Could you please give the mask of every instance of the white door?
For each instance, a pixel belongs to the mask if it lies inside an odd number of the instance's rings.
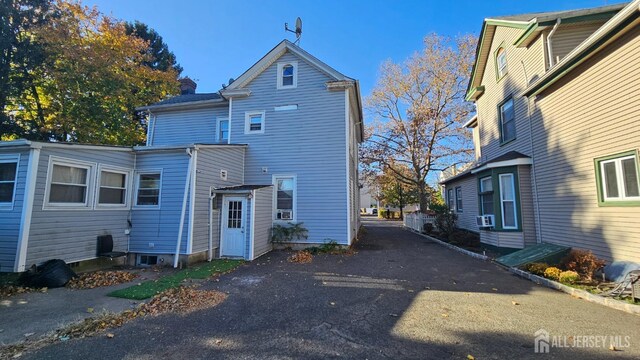
[[[246,242],[245,230],[246,216],[246,199],[242,197],[225,197],[223,203],[221,243],[221,256],[234,257],[244,257]]]

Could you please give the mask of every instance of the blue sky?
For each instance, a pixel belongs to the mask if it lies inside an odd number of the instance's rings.
[[[422,48],[422,37],[431,32],[452,36],[465,33],[479,34],[483,18],[487,17],[532,12],[561,10],[600,6],[616,3],[616,1],[590,0],[550,1],[546,0],[476,1],[435,1],[325,0],[321,1],[299,0],[270,1],[212,0],[84,0],[84,4],[97,7],[103,12],[124,20],[140,20],[159,32],[184,68],[183,74],[191,77],[198,82],[198,92],[215,92],[231,77],[236,78],[284,38],[293,39],[293,34],[284,32],[284,23],[293,24],[299,15],[304,23],[301,47],[346,75],[360,80],[363,96],[368,96],[375,83],[380,64],[387,59],[401,61]]]

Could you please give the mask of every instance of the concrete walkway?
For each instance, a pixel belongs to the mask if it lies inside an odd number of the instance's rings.
[[[466,359],[469,354],[477,359],[602,358],[640,358],[640,317],[583,301],[518,278],[493,264],[473,259],[445,248],[403,229],[396,223],[367,221],[368,235],[358,244],[359,253],[353,256],[316,256],[311,264],[293,264],[286,262],[287,252],[273,252],[222,277],[219,282],[208,282],[203,286],[228,292],[229,298],[219,306],[184,316],[170,315],[137,320],[113,331],[115,337],[111,339],[101,336],[55,344],[22,357],[33,359],[81,359],[86,358],[117,359],[289,359],[360,358]],[[562,348],[552,347],[547,355],[534,354],[534,333],[541,328],[549,333],[551,342],[555,339],[566,346],[577,344],[584,347]],[[610,337],[620,341],[618,352],[608,350]],[[582,336],[605,336],[606,340],[598,338]]]

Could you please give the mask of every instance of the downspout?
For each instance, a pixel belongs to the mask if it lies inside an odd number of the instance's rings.
[[[208,262],[212,261],[213,257],[213,207],[214,203],[216,200],[216,194],[212,192],[210,188],[209,203],[209,230],[208,253]]]
[[[534,214],[535,218],[536,238],[536,243],[542,243],[542,238],[540,220],[540,209],[538,193],[537,180],[535,168],[535,151],[533,139],[533,129],[531,115],[532,115],[531,104],[531,99],[527,97],[527,113],[529,125],[530,149],[532,162],[531,169],[531,177],[533,184],[533,193],[535,205],[535,209]],[[528,87],[529,81],[526,72],[524,61],[522,61],[523,70],[525,75],[525,80]]]
[[[198,147],[196,146],[192,152],[192,156],[193,164],[191,169],[190,186],[189,214],[189,222],[187,242],[187,254],[192,254],[193,244],[194,225],[195,217],[196,190],[197,172],[198,165],[197,164]]]
[[[194,159],[192,151],[190,148],[186,148],[186,153],[190,156],[187,174],[186,177],[184,194],[183,197],[183,201],[180,219],[179,231],[178,235],[173,267],[178,268],[180,250],[183,233],[185,216],[190,185],[191,181],[192,172]]]
[[[547,37],[547,49],[549,64],[549,68],[553,67],[554,66],[554,62],[552,44],[551,39],[552,41],[552,37],[561,23],[561,18],[558,18],[556,22],[556,23]]]

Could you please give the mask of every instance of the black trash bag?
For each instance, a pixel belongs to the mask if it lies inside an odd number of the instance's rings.
[[[58,259],[51,259],[39,266],[33,266],[27,271],[21,275],[19,281],[23,286],[40,288],[42,287],[53,288],[65,286],[68,281],[77,276],[73,270],[62,260]]]

